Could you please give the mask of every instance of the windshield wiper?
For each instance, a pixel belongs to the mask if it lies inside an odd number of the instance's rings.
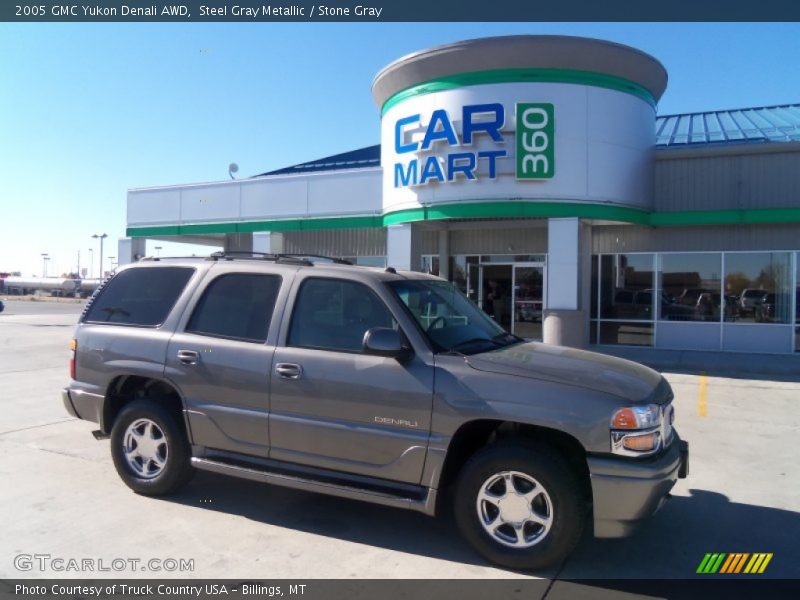
[[[460,342],[452,346],[448,351],[451,352],[458,352],[456,349],[463,346],[471,344],[482,343],[488,343],[493,344],[499,346],[503,346],[504,344],[497,340],[486,338],[471,338]]]
[[[493,337],[491,341],[493,341],[505,346],[524,342],[524,339],[511,333],[507,332],[504,332]]]

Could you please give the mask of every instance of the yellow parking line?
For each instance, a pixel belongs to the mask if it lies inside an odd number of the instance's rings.
[[[699,384],[698,407],[698,415],[701,417],[707,417],[707,382],[708,378],[703,372],[699,377]]]

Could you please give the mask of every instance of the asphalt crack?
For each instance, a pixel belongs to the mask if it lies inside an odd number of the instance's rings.
[[[0,436],[40,428],[65,423],[76,420],[77,419],[67,417],[58,421],[36,425],[10,430],[0,432]]]
[[[559,578],[560,574],[564,569],[569,559],[565,558],[560,565],[558,569],[554,575],[550,580],[546,590],[540,600],[545,600],[549,594],[553,586]]]

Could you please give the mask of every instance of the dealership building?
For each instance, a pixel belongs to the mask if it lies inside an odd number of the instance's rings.
[[[636,49],[604,41],[562,36],[514,36],[473,40],[427,49],[399,59],[377,74],[371,88],[381,121],[380,144],[288,167],[246,179],[129,190],[127,202],[127,237],[119,241],[120,264],[144,255],[145,239],[207,244],[242,251],[318,254],[347,258],[357,264],[432,272],[452,281],[501,324],[520,336],[573,346],[626,345],[741,352],[789,353],[800,351],[800,104],[660,116],[656,105],[667,87],[667,72],[658,60]]]

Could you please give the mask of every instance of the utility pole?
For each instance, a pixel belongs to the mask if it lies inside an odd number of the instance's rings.
[[[105,238],[108,237],[106,233],[100,234],[93,234],[92,238],[100,240],[100,269],[99,278],[102,279],[104,278],[103,265],[103,243]]]

